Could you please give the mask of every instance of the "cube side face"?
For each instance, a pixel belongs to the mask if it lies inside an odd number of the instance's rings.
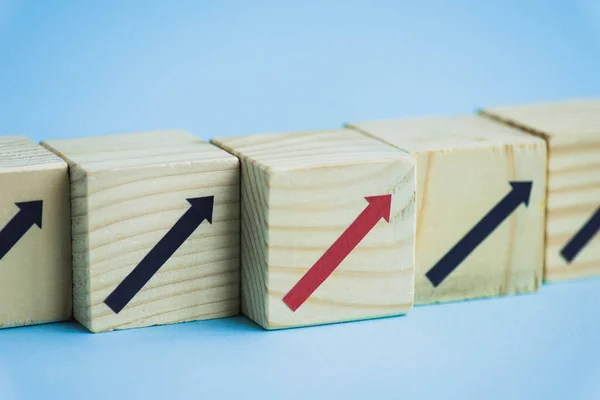
[[[244,315],[251,319],[264,328],[268,328],[267,315],[267,302],[268,228],[268,198],[269,194],[268,175],[265,171],[247,160],[241,159],[241,176],[242,180],[241,197],[241,309]]]
[[[269,178],[268,259],[268,329],[274,329],[366,319],[405,314],[413,306],[414,292],[415,188],[416,183],[414,159],[401,157],[397,159],[340,165],[310,167],[299,169],[271,171]],[[294,312],[283,299],[295,288],[306,287],[306,273],[318,263],[334,270]],[[371,205],[365,197],[391,195],[391,203],[389,223],[379,215],[371,215]],[[363,234],[362,241],[356,238]],[[315,285],[313,280],[307,286]]]
[[[55,167],[45,167],[39,170],[0,172],[0,187],[4,188],[0,201],[0,222],[4,244],[11,240],[15,241],[6,254],[0,260],[0,327],[16,326],[67,320],[71,317],[72,308],[71,293],[71,241],[69,195],[69,184],[66,164],[57,162]],[[16,203],[37,201],[41,200],[41,228],[18,207]]]
[[[416,272],[416,304],[427,304],[536,291],[540,286],[543,270],[546,175],[546,148],[543,140],[533,138],[529,144],[508,145],[485,148],[468,148],[451,151],[418,153],[417,168],[419,172],[418,189]],[[512,192],[510,181],[532,181],[532,187],[528,206],[519,203],[490,234],[463,259],[459,260],[454,270],[435,287],[426,275],[441,259],[501,201]]]
[[[600,130],[595,141],[579,145],[575,135],[571,144],[555,144],[553,138],[549,138],[549,164],[547,238],[545,279],[549,281],[559,281],[590,276],[600,276],[600,233],[585,232],[584,226],[594,224],[593,220],[598,220],[600,211]],[[589,239],[585,242],[576,239],[579,231],[584,231],[579,237]]]
[[[87,175],[84,170],[77,166],[71,166],[69,169],[70,191],[71,217],[72,272],[73,290],[73,318],[91,331],[91,322],[90,278],[89,261],[88,222],[88,184]]]
[[[88,305],[83,295],[83,308],[80,312],[85,325],[93,332],[140,327],[236,315],[239,311],[239,244],[240,222],[239,187],[239,165],[237,159],[232,157],[222,160],[170,164],[150,167],[87,172],[85,215],[79,216],[86,221],[80,225],[86,229],[85,235],[87,274]],[[159,268],[139,291],[129,292],[134,295],[118,313],[107,305],[106,300],[142,261]],[[205,211],[196,208],[188,199],[197,199],[214,196],[214,208],[212,212],[212,225],[208,220],[195,216]]]

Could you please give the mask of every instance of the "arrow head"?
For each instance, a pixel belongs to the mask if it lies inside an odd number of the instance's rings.
[[[23,216],[26,221],[36,225],[40,228],[42,228],[42,222],[43,200],[38,200],[34,201],[14,203],[20,208],[20,212]]]
[[[391,205],[391,200],[392,194],[388,194],[384,195],[365,197],[365,198],[369,203],[369,207],[375,210],[379,216],[389,222],[390,217]]]
[[[512,190],[511,195],[516,197],[519,200],[525,204],[525,206],[528,206],[532,187],[532,181],[510,181],[510,185],[512,186]]]
[[[214,204],[214,196],[206,196],[208,197],[191,198],[186,200],[191,204],[191,209],[193,209],[202,220],[206,219],[212,225],[212,219]]]

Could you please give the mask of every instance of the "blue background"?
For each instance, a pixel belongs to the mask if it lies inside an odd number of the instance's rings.
[[[24,134],[35,140],[174,128],[186,129],[203,138],[230,135],[338,127],[345,121],[411,116],[470,113],[477,107],[600,95],[600,4],[599,0],[561,1],[504,0],[410,1],[46,1],[0,0],[0,134]],[[600,279],[545,286],[538,294],[417,308],[405,317],[265,333],[242,317],[91,335],[74,323],[0,330],[0,399],[233,398],[244,398],[511,399],[599,399],[600,391]]]

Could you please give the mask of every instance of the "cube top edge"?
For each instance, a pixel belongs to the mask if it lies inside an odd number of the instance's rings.
[[[9,136],[0,136],[0,172],[7,172],[35,170],[35,171],[59,168],[66,168],[67,164],[59,157],[50,151],[41,146],[25,136],[19,135],[13,135]]]
[[[267,133],[233,137],[213,138],[211,142],[242,159],[249,161],[268,171],[282,171],[323,167],[339,165],[381,162],[405,161],[410,163],[414,162],[412,156],[406,152],[356,131],[349,129],[277,133]]]
[[[506,106],[483,108],[480,113],[501,121],[532,132],[548,139],[552,142],[562,142],[566,143],[600,141],[600,98],[585,98],[541,103],[531,103],[513,106]]]
[[[375,138],[382,140],[391,145],[405,150],[414,154],[424,152],[497,147],[509,145],[543,145],[543,140],[512,127],[507,126],[477,115],[460,115],[458,116],[430,117],[368,121],[352,123],[348,126]]]
[[[162,131],[129,133],[66,139],[59,139],[43,141],[42,145],[68,161],[69,165],[78,167],[87,172],[124,169],[181,163],[195,163],[221,161],[237,165],[237,158],[186,131],[176,130]]]

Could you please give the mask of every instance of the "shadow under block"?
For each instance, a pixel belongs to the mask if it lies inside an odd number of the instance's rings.
[[[239,162],[235,157],[185,132],[172,131],[128,134],[46,141],[42,144],[68,161],[70,170],[73,244],[74,317],[92,332],[97,332],[230,316],[239,313]]]
[[[536,291],[540,286],[543,270],[544,227],[546,179],[546,149],[544,141],[511,128],[500,125],[478,116],[448,117],[366,122],[353,124],[354,128],[394,146],[412,153],[417,158],[417,215],[415,303],[421,305]],[[512,181],[522,181],[526,184],[511,186]],[[526,182],[532,182],[530,194]]]
[[[0,140],[0,254],[0,328],[68,320],[71,316],[71,250],[68,171],[66,162],[24,136],[2,136]]]
[[[596,275],[600,275],[600,236],[597,231],[600,224],[600,99],[585,99],[543,104],[535,104],[511,107],[494,108],[481,111],[486,115],[541,137],[547,141],[549,161],[548,168],[548,177],[545,281],[557,281]]]
[[[404,314],[412,307],[414,286],[415,180],[414,160],[410,155],[350,130],[268,134],[213,139],[213,143],[239,157],[242,167],[242,312],[266,329],[275,329],[365,319]],[[326,270],[332,273],[319,280],[317,271]]]

